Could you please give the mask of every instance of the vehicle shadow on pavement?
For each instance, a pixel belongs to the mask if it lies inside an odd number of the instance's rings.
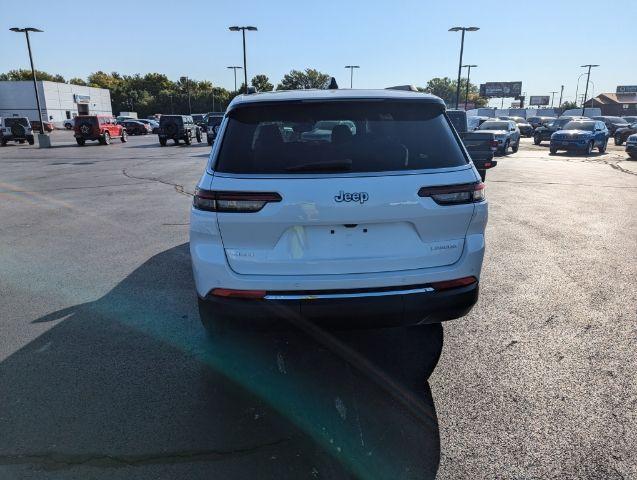
[[[368,332],[341,332],[334,341],[339,348],[299,331],[231,338],[209,339],[199,324],[187,243],[154,255],[99,300],[59,310],[33,321],[55,323],[48,331],[0,363],[0,478],[29,473],[31,478],[245,478],[274,479],[321,478],[338,479],[435,478],[440,456],[438,424],[432,397],[423,373],[433,369],[441,351],[441,327]]]

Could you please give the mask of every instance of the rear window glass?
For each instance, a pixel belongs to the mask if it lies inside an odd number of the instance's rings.
[[[216,116],[212,117],[208,117],[207,121],[207,125],[210,126],[216,126],[220,125],[223,119],[223,117],[219,116]]]
[[[508,130],[510,126],[508,122],[490,122],[488,121],[481,124],[480,129],[482,130]]]
[[[165,116],[165,115],[160,118],[160,125],[163,126],[169,124],[182,124],[183,121],[181,116]]]
[[[260,174],[394,171],[429,169],[460,166],[467,162],[439,105],[417,103],[378,101],[356,102],[286,103],[240,107],[228,114],[228,121],[215,168],[218,172]]]
[[[5,126],[10,128],[11,127],[15,125],[21,125],[26,127],[30,126],[26,118],[8,118],[6,119],[5,120]]]
[[[564,125],[563,130],[581,130],[594,131],[595,127],[595,122],[570,121]]]

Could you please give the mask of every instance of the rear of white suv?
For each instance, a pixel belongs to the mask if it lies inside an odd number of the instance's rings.
[[[329,90],[263,93],[238,97],[230,105],[213,148],[207,168],[198,185],[191,213],[190,248],[202,322],[210,330],[267,326],[281,317],[282,308],[313,322],[333,328],[383,327],[437,322],[465,316],[477,300],[487,214],[483,183],[444,113],[444,103],[436,97],[404,91]],[[332,131],[318,137],[306,134],[317,129],[316,125],[330,124]]]

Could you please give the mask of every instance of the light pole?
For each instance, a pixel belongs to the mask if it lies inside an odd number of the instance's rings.
[[[590,78],[591,68],[595,67],[599,67],[599,65],[595,64],[586,64],[588,65],[583,65],[580,67],[584,68],[588,67],[587,78],[586,88],[585,90],[584,99],[582,107],[582,116],[585,116],[585,104],[587,96],[588,90],[588,85],[590,81]]]
[[[241,31],[243,40],[243,60],[244,82],[247,94],[248,82],[247,70],[246,59],[246,49],[245,32],[246,30],[251,31],[257,31],[257,28],[253,26],[233,26],[229,27],[229,31]]]
[[[37,82],[30,43],[29,32],[43,32],[42,30],[35,28],[31,27],[27,27],[23,28],[14,27],[9,30],[18,33],[25,33],[27,44],[29,56],[30,64],[32,72],[33,83],[35,92],[36,102],[40,124],[40,134],[43,135],[45,134],[44,129],[44,124],[43,122],[39,96],[37,88]]]
[[[470,76],[471,68],[475,68],[479,66],[477,65],[464,65],[461,67],[465,67],[468,68],[467,79],[466,91],[465,96],[465,104],[464,108],[466,112],[467,109],[468,97],[470,81]]]
[[[564,86],[565,85],[561,85],[561,88],[559,101],[558,108],[561,108],[563,96]]]
[[[556,92],[557,94],[557,91],[553,91],[548,93],[551,93],[551,108],[555,107],[554,106],[554,97]]]
[[[353,87],[353,73],[354,69],[358,69],[361,67],[357,65],[346,65],[345,67],[346,69],[350,69],[350,89],[354,88]]]
[[[479,30],[479,27],[453,27],[448,30],[454,32],[461,31],[462,33],[461,40],[461,44],[459,64],[458,73],[456,95],[456,104],[455,108],[458,109],[460,92],[460,84],[462,64],[462,58],[463,54],[465,31],[471,31],[471,32]]]
[[[229,66],[226,68],[231,69],[234,71],[234,88],[235,94],[237,91],[237,69],[242,69],[242,67],[240,66]]]

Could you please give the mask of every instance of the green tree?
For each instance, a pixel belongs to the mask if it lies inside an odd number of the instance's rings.
[[[304,71],[292,70],[287,74],[286,73],[277,87],[277,90],[283,90],[306,89],[314,88],[319,89],[325,89],[329,85],[330,77],[329,75],[322,73],[314,69],[308,68]]]
[[[31,70],[23,69],[19,69],[17,70],[10,70],[9,72],[0,74],[0,80],[5,81],[25,81],[32,80],[32,74]],[[65,80],[64,77],[58,74],[50,74],[46,72],[35,69],[36,75],[38,80],[59,82],[64,84]]]
[[[264,74],[260,74],[255,76],[251,79],[251,85],[257,89],[257,91],[262,92],[272,91],[274,89],[274,85],[269,82],[269,78]]]
[[[72,78],[68,81],[69,84],[85,86],[87,85],[86,81],[80,78],[76,77]]]
[[[447,77],[435,77],[428,81],[425,88],[419,88],[420,91],[438,96],[445,101],[448,107],[455,107],[456,96],[457,80],[452,80]],[[477,108],[488,104],[488,99],[479,96],[479,89],[475,84],[469,83],[469,88],[468,101],[475,104]],[[460,88],[460,105],[463,106],[466,93],[467,83],[466,79],[461,79]]]
[[[579,108],[575,101],[564,101],[560,107],[561,108],[564,110]]]

